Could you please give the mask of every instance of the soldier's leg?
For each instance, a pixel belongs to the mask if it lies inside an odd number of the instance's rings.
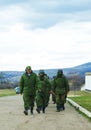
[[[55,95],[52,94],[52,99],[54,105],[56,103],[56,99]]]
[[[28,115],[29,103],[29,98],[27,93],[24,93],[23,95],[24,107],[24,114],[27,115]]]
[[[65,101],[65,95],[64,93],[61,97],[62,107],[63,110],[65,110],[65,105],[64,107]]]
[[[30,113],[33,114],[34,103],[35,101],[35,97],[36,96],[32,95],[30,97]]]
[[[57,112],[60,112],[60,95],[58,94],[56,94],[56,104]]]
[[[46,96],[43,96],[43,101],[42,112],[45,113],[46,105]]]
[[[36,103],[37,107],[36,110],[39,114],[42,109],[43,103],[43,102],[42,98],[39,93],[38,95],[37,93],[36,99]]]

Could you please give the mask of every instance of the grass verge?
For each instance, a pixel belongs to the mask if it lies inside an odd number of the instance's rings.
[[[85,108],[86,109],[91,112],[91,93],[84,91],[77,91],[76,90],[75,95],[71,96],[68,97],[77,103],[81,106]]]
[[[90,92],[82,91],[77,91],[73,92],[71,91],[68,96],[69,98],[84,108],[90,112],[91,112],[91,93]],[[76,109],[78,112],[87,118],[88,118],[88,119],[91,123],[91,118],[90,118],[82,112],[80,110]]]
[[[16,94],[16,93],[14,89],[0,89],[0,97],[7,96],[17,95]]]

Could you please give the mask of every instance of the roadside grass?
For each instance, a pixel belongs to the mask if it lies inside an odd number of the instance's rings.
[[[70,93],[69,91],[68,98],[69,98],[84,108],[90,112],[91,112],[91,93],[86,91],[74,91],[76,92],[72,91]],[[88,119],[91,123],[91,118],[90,118],[82,112],[78,110],[77,109],[78,112],[87,118],[88,118]]]
[[[17,95],[16,94],[16,93],[14,89],[0,89],[0,97],[7,96]]]
[[[82,91],[76,91],[74,94],[74,92],[70,92],[68,96],[68,97],[77,103],[81,106],[85,108],[86,109],[91,112],[91,93],[90,92]],[[73,95],[71,94],[73,93]],[[72,95],[72,96],[71,97],[71,95]]]

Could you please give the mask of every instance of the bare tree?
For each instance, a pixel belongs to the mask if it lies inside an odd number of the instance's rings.
[[[74,73],[76,74],[71,74],[71,77],[70,75],[69,79],[71,86],[71,90],[77,91],[75,90],[81,90],[81,86],[84,84],[85,80],[85,79],[78,74]]]

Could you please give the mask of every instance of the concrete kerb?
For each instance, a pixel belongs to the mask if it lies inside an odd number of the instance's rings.
[[[91,112],[90,112],[84,108],[82,107],[72,100],[68,98],[67,97],[67,101],[78,110],[82,112],[86,115],[91,118]]]

